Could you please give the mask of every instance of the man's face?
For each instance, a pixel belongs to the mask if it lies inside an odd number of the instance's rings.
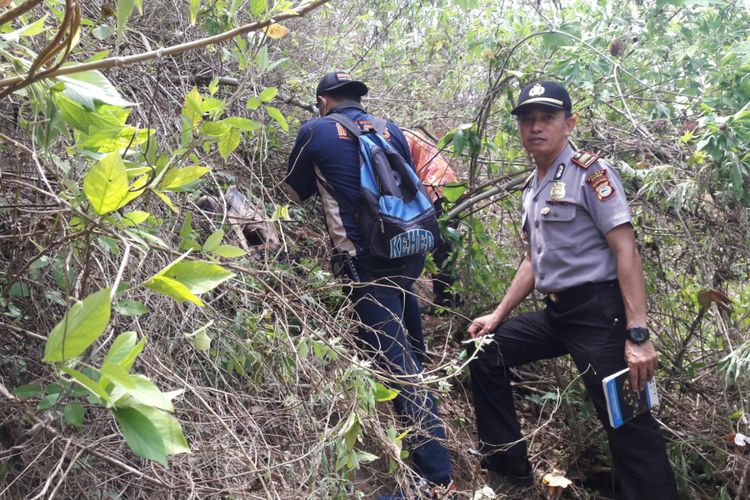
[[[566,118],[566,111],[547,107],[533,107],[518,117],[518,124],[522,143],[526,150],[534,156],[546,156],[557,155],[566,143],[575,124],[575,117]]]

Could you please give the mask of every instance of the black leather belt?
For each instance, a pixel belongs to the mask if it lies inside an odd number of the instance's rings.
[[[618,286],[618,280],[608,280],[610,281],[598,282],[592,282],[569,288],[559,292],[554,292],[547,294],[546,300],[548,304],[550,303],[557,304],[571,302],[579,302],[583,299],[590,297],[600,290],[608,288],[614,288]]]

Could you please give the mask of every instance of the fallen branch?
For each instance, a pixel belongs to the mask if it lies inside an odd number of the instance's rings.
[[[123,57],[115,57],[103,59],[99,61],[77,64],[60,68],[46,75],[45,78],[53,78],[58,76],[88,71],[106,69],[114,67],[123,67],[142,62],[172,55],[220,43],[231,39],[237,36],[260,30],[276,23],[289,19],[302,16],[329,2],[331,0],[312,0],[304,3],[296,9],[272,18],[247,24],[221,34],[164,48]],[[19,76],[0,80],[0,88],[16,85],[26,80],[25,76]],[[22,84],[16,88],[22,88]]]

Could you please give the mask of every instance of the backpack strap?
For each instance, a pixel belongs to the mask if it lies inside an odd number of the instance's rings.
[[[352,119],[345,115],[341,113],[333,113],[326,116],[332,119],[344,127],[348,131],[358,138],[362,133],[360,127],[356,125]]]

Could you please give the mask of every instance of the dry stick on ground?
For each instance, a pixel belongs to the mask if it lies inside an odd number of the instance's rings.
[[[302,16],[311,11],[329,2],[331,0],[311,0],[303,3],[294,10],[266,20],[250,23],[218,35],[207,37],[193,41],[129,56],[108,58],[93,62],[77,64],[61,68],[44,75],[47,78],[87,71],[127,66],[138,63],[213,45],[229,40],[237,36],[260,30],[281,21]],[[24,87],[33,82],[26,77],[19,76],[0,80],[0,88],[12,86],[14,91]]]

